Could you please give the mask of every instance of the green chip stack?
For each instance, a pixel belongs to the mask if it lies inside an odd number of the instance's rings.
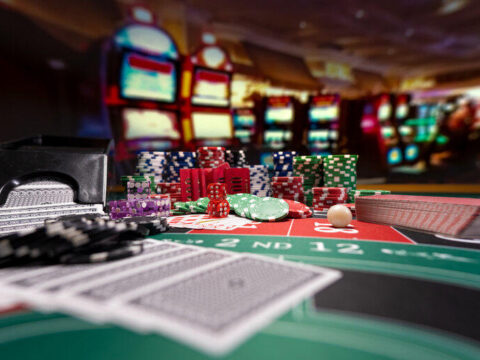
[[[322,156],[318,155],[313,155],[309,156],[298,156],[293,158],[293,164],[294,176],[300,176],[304,179],[303,186],[305,198],[305,201],[308,206],[312,206],[313,199],[313,195],[312,188],[322,186],[323,174],[323,160]]]
[[[354,203],[357,196],[365,196],[380,195],[384,195],[392,193],[390,192],[392,191],[384,190],[350,190],[348,193],[348,202],[350,203]]]
[[[163,181],[161,177],[150,176],[136,175],[124,175],[126,176],[121,176],[121,185],[126,189],[128,181],[142,182],[149,181],[150,185],[151,193],[154,194],[156,193],[156,184]]]
[[[358,155],[329,155],[324,158],[324,187],[337,187],[346,188],[350,191],[356,189],[357,176],[356,171],[356,167],[358,159]]]

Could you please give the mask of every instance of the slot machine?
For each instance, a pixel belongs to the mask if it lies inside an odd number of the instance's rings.
[[[182,127],[186,144],[191,147],[200,146],[227,146],[234,143],[233,119],[230,100],[233,65],[230,60],[228,53],[222,48],[216,44],[216,39],[211,33],[205,33],[202,38],[203,44],[194,54],[186,58],[183,65],[183,75],[181,95],[181,104]]]
[[[402,164],[403,160],[403,153],[396,126],[393,120],[395,115],[393,111],[393,96],[388,94],[382,94],[376,98],[376,108],[378,121],[380,126],[381,136],[384,146],[383,146],[386,156],[386,163],[388,167],[394,167]]]
[[[312,154],[325,155],[334,154],[337,150],[339,126],[340,96],[337,94],[323,94],[325,95],[312,96],[309,98],[308,105],[308,126],[307,141],[309,150]]]
[[[256,122],[256,116],[253,108],[238,108],[233,110],[234,131],[234,135],[238,140],[241,144],[250,144],[252,141],[255,134]]]
[[[418,161],[419,151],[418,145],[415,142],[416,132],[416,128],[409,123],[410,113],[411,115],[410,96],[406,94],[398,94],[395,99],[395,119],[403,149],[403,164],[413,164]]]
[[[301,143],[301,139],[303,132],[302,124],[300,124],[301,116],[300,104],[294,97],[288,96],[270,96],[262,99],[262,105],[261,110],[263,130],[263,142],[262,151],[260,155],[260,160],[262,164],[273,167],[272,153],[277,151],[288,150],[286,151],[297,150]]]
[[[179,83],[181,70],[180,66],[181,58],[177,46],[172,38],[166,31],[155,25],[155,16],[145,8],[131,8],[129,23],[118,30],[108,44],[106,53],[105,92],[104,100],[107,108],[113,135],[116,143],[116,160],[120,161],[132,158],[135,153],[142,150],[167,150],[181,146],[182,142],[182,134],[179,121],[180,116],[178,98]]]

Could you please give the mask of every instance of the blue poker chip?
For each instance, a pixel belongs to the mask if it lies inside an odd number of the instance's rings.
[[[289,165],[282,165],[278,166],[274,166],[274,171],[293,171],[293,166]]]
[[[195,166],[195,164],[193,163],[170,163],[166,166],[170,167],[179,168],[190,168]]]
[[[170,158],[173,159],[187,159],[185,158],[195,159],[196,157],[196,153],[194,152],[187,152],[179,151],[177,152],[170,152]]]

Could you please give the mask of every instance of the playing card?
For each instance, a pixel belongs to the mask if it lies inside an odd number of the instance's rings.
[[[176,228],[203,229],[218,230],[224,230],[229,231],[234,230],[257,222],[244,218],[232,215],[228,215],[228,217],[224,218],[212,218],[205,214],[193,214],[191,215],[186,215],[171,217],[168,218],[169,226]]]

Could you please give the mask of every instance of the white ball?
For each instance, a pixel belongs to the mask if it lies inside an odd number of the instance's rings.
[[[349,208],[343,205],[338,204],[330,207],[327,213],[327,218],[333,227],[342,228],[348,226],[352,220],[352,214]]]

